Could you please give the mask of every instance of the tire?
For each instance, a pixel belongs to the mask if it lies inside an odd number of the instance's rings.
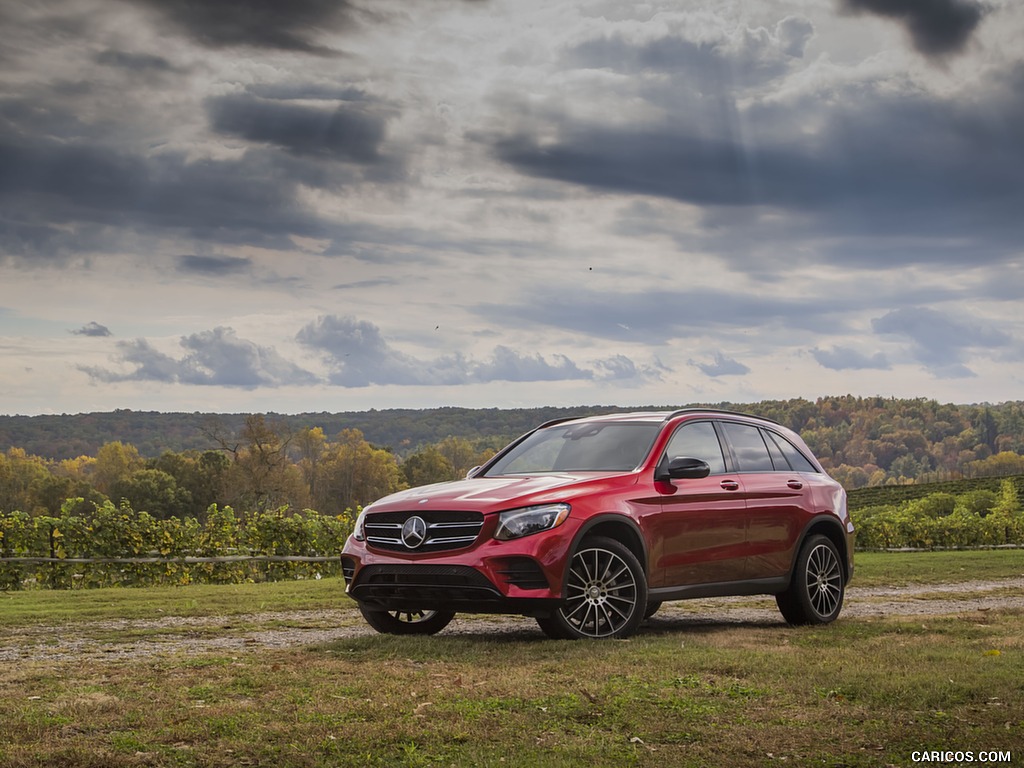
[[[370,626],[378,632],[385,634],[406,635],[431,635],[441,631],[451,622],[455,615],[454,611],[436,611],[432,610],[422,611],[390,611],[369,609],[360,605],[360,610],[364,618]]]
[[[647,602],[647,587],[646,576],[640,563],[628,548],[616,540],[595,536],[584,540],[570,559],[567,576],[566,597],[563,606],[549,616],[537,619],[539,626],[550,637],[556,639],[623,639],[634,633],[644,618]]]
[[[644,620],[648,619],[658,612],[662,605],[662,601],[648,601],[644,614]]]
[[[845,591],[844,575],[838,550],[831,540],[822,535],[813,535],[805,541],[796,562],[790,586],[776,597],[778,608],[787,622],[792,625],[817,625],[830,623],[837,618],[841,610]]]

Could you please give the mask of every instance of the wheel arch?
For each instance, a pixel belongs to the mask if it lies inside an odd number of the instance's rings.
[[[819,515],[810,521],[803,531],[794,550],[790,571],[790,581],[793,574],[799,554],[808,538],[817,534],[823,535],[833,543],[837,550],[843,572],[844,583],[848,583],[851,577],[849,545],[846,534],[841,524],[835,517],[828,515]]]
[[[626,546],[638,559],[646,576],[648,571],[647,546],[640,529],[635,521],[624,515],[613,513],[606,513],[597,515],[587,520],[581,527],[574,537],[570,551],[575,552],[580,543],[589,536],[604,536],[618,541]]]

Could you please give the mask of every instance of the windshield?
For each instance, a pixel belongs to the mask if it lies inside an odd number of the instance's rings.
[[[535,432],[503,456],[487,471],[486,476],[496,476],[574,471],[629,471],[635,469],[648,453],[658,433],[660,425],[651,423],[603,422],[587,422],[574,424],[557,425]]]

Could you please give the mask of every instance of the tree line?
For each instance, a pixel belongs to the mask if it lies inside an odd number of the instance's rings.
[[[403,488],[464,477],[468,470],[494,454],[494,448],[453,435],[423,447],[401,460],[392,450],[371,445],[358,429],[344,429],[329,438],[319,426],[293,430],[285,423],[257,414],[247,416],[237,431],[216,420],[206,422],[206,438],[214,448],[203,450],[166,451],[154,458],[144,458],[133,444],[115,440],[102,445],[94,455],[54,461],[30,454],[18,447],[0,454],[0,511],[18,510],[34,515],[57,515],[62,512],[85,513],[108,503],[127,504],[158,519],[191,517],[202,521],[213,504],[254,512],[285,508],[296,511],[311,509],[329,517],[343,514]]]
[[[551,418],[630,409],[607,406],[592,408],[390,410],[358,414],[246,415],[159,414],[124,412],[56,417],[0,417],[0,437],[15,423],[27,445],[8,444],[0,456],[0,510],[56,515],[68,499],[80,499],[84,509],[124,501],[159,518],[191,516],[201,520],[212,503],[256,512],[284,507],[335,516],[403,488],[463,477],[468,469],[483,462],[510,439]],[[849,489],[1024,473],[1024,402],[989,405],[951,405],[925,399],[863,398],[845,396],[714,406],[760,414],[798,431],[828,471]],[[34,453],[28,446],[56,440],[62,424],[71,428],[64,445],[78,446],[118,428],[125,433],[77,455]],[[143,438],[144,450],[127,438],[128,434]]]

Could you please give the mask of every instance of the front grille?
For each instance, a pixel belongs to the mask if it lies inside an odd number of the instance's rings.
[[[439,552],[467,547],[475,542],[483,525],[483,514],[479,512],[453,511],[432,511],[387,512],[367,515],[364,525],[367,544],[375,549],[405,552]],[[419,516],[426,524],[426,537],[418,547],[409,547],[402,541],[402,528],[412,516]]]

